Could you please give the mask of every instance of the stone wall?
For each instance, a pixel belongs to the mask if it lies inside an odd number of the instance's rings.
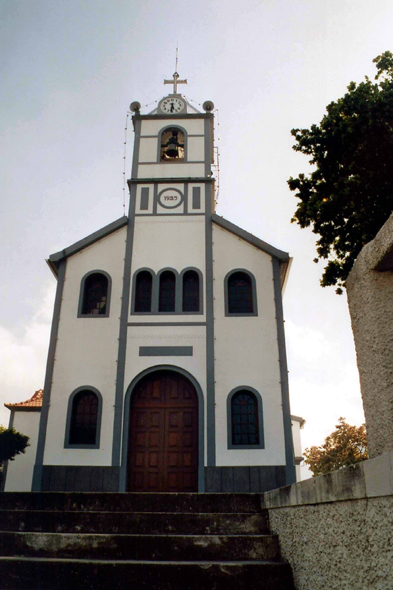
[[[369,456],[373,457],[393,450],[393,277],[393,213],[375,238],[362,249],[347,279],[347,294],[355,342],[363,402],[366,419],[367,433],[369,448]]]
[[[350,467],[263,494],[263,504],[269,511],[271,530],[279,535],[282,554],[291,564],[297,590],[361,590],[392,590],[393,586],[393,452]]]

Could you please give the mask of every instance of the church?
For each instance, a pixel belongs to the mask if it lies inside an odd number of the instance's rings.
[[[31,449],[8,465],[4,490],[135,492],[261,492],[294,483],[296,476],[291,425],[282,300],[291,260],[290,256],[215,214],[214,143],[214,104],[206,100],[201,113],[178,92],[179,75],[173,74],[173,91],[159,101],[155,110],[143,115],[138,101],[131,104],[135,137],[129,192],[129,214],[49,257],[48,265],[58,280],[44,387],[39,396],[20,404],[8,404],[14,428],[31,436]]]

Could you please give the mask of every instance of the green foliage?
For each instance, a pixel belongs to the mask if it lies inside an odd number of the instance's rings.
[[[345,418],[340,417],[336,429],[332,434],[325,438],[324,444],[318,447],[314,446],[304,451],[305,463],[310,467],[314,477],[369,459],[368,458],[366,429],[364,424],[358,427],[349,425],[345,422]]]
[[[342,293],[342,288],[356,258],[363,246],[374,237],[393,211],[393,55],[389,50],[373,60],[378,72],[375,78],[380,83],[373,83],[366,77],[358,86],[354,81],[349,84],[347,93],[341,98],[327,106],[327,112],[319,125],[312,125],[310,129],[293,129],[291,133],[297,141],[292,149],[312,157],[309,161],[316,169],[308,175],[301,174],[296,178],[290,178],[287,183],[299,201],[292,222],[297,222],[301,228],[312,226],[312,231],[320,236],[316,243],[318,258],[328,260],[321,281],[321,286],[338,285],[336,293]]]
[[[29,437],[18,432],[13,428],[6,428],[0,425],[0,465],[7,460],[14,460],[15,456],[21,453],[25,453],[26,446],[29,446]]]

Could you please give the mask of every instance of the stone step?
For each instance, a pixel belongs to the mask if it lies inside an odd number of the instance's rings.
[[[44,557],[78,559],[131,560],[144,561],[221,561],[278,560],[280,556],[277,536],[271,535],[130,535],[82,534],[1,532],[0,537],[0,556]]]
[[[257,513],[261,511],[261,496],[257,494],[227,494],[215,493],[209,494],[187,493],[107,493],[75,492],[5,492],[0,495],[0,509],[7,510],[33,510],[96,511],[131,512],[143,512],[218,513]]]
[[[281,562],[258,561],[250,562],[213,562],[209,561],[168,563],[167,562],[101,561],[57,559],[29,559],[0,557],[0,568],[3,586],[8,590],[62,590],[72,588],[82,588],[98,590],[158,590],[294,590],[292,574],[289,564]]]
[[[178,534],[211,535],[234,534],[267,534],[269,530],[268,514],[266,510],[261,513],[227,513],[156,513],[103,512],[75,511],[70,512],[54,511],[0,510],[0,531],[5,531],[63,533],[101,533],[134,534]]]

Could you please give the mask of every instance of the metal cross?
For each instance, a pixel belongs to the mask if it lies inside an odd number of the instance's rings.
[[[173,80],[165,80],[164,78],[164,85],[167,84],[173,84],[173,94],[178,94],[177,89],[177,85],[180,84],[187,84],[187,79],[183,80],[179,80],[179,75],[176,71],[173,75]]]

